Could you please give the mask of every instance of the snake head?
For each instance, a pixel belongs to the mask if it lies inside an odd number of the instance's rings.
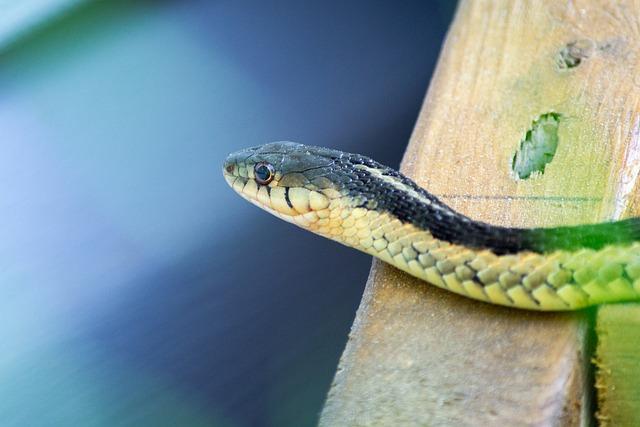
[[[222,171],[227,182],[239,195],[263,209],[285,220],[307,228],[329,215],[329,208],[333,200],[339,200],[344,196],[340,183],[343,179],[338,171],[336,165],[345,153],[325,148],[308,146],[291,142],[276,142],[246,149],[230,154],[225,161]],[[333,208],[338,203],[334,201]]]
[[[321,235],[364,250],[371,247],[367,227],[378,227],[385,221],[393,221],[414,225],[421,229],[448,230],[446,223],[455,217],[455,213],[413,182],[396,171],[362,155],[288,142],[277,142],[243,150],[229,155],[224,164],[223,173],[230,186],[241,196],[263,209],[281,218]]]

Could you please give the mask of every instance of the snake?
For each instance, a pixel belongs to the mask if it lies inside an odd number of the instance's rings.
[[[475,220],[453,209],[406,176],[363,155],[291,142],[273,142],[231,153],[224,162],[223,174],[226,181],[240,196],[277,217],[317,234],[362,251],[428,283],[466,297],[492,304],[530,310],[553,311],[576,310],[595,305],[640,300],[640,218],[570,226],[511,228]]]

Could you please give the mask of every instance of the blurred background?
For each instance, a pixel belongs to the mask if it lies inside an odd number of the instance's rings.
[[[148,1],[0,0],[0,425],[13,426],[314,426],[338,363],[366,281],[371,258],[277,220],[238,198],[221,177],[221,162],[230,151],[275,140],[290,140],[365,154],[397,167],[410,135],[455,6],[453,0],[427,1],[162,0]]]

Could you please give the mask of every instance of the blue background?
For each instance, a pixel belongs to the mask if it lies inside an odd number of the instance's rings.
[[[279,221],[243,201],[228,188],[221,175],[222,160],[231,151],[275,140],[290,140],[365,154],[396,167],[407,143],[455,5],[449,1],[166,1],[117,1],[89,3],[0,51],[0,295],[0,416],[2,425],[56,426],[61,425],[104,426],[138,425],[289,426],[314,425],[336,368],[367,277],[370,258]]]

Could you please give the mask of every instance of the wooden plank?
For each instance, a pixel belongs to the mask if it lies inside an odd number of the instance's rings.
[[[453,207],[474,218],[497,224],[525,226],[595,222],[628,214],[634,207],[639,164],[636,160],[640,119],[636,48],[638,11],[635,3],[589,0],[566,2],[526,0],[462,1],[459,5],[413,135],[403,161],[402,170]],[[319,423],[324,426],[421,425],[582,425],[592,422],[585,338],[589,324],[585,313],[549,314],[510,310],[470,301],[429,286],[375,261],[364,297]],[[536,119],[551,112],[560,114],[557,152],[542,174],[526,180],[516,180],[511,169],[513,155]]]
[[[587,322],[583,315],[545,315],[494,307],[462,298],[434,287],[426,285],[376,260],[348,343],[321,418],[321,426],[519,425],[579,425],[585,405],[585,360],[582,350]]]
[[[640,310],[637,304],[619,305],[604,306],[599,309],[597,319],[597,329],[598,341],[596,363],[598,367],[596,382],[598,390],[598,411],[597,416],[600,426],[637,426],[640,419],[640,364],[639,360],[640,342]]]

